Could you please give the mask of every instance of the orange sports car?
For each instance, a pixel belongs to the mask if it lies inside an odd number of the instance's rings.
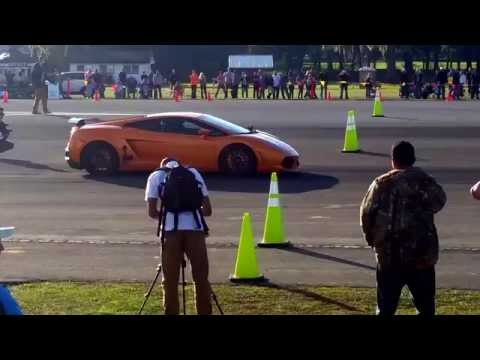
[[[68,121],[74,124],[66,148],[65,159],[72,168],[85,169],[92,175],[108,175],[118,171],[151,171],[158,167],[162,157],[172,157],[185,164],[206,172],[222,172],[235,175],[248,175],[258,172],[291,171],[299,168],[299,155],[295,149],[271,134],[251,128],[247,129],[214,116],[206,114],[181,112],[172,112],[138,116],[103,122],[94,118],[72,118]]]

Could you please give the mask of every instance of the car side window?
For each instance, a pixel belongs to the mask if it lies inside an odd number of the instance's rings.
[[[126,125],[126,127],[136,128],[137,129],[149,131],[159,132],[163,132],[164,130],[164,120],[162,119],[148,119],[146,120],[142,120],[131,123]]]
[[[176,118],[165,119],[164,126],[164,131],[170,133],[182,134],[187,135],[199,135],[199,131],[203,129],[211,131],[211,136],[218,136],[224,134],[217,130],[194,121],[188,119]]]

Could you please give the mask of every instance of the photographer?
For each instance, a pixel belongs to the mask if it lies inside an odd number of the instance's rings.
[[[195,286],[195,295],[197,314],[202,315],[208,315],[212,314],[211,298],[212,294],[210,284],[208,280],[208,259],[205,239],[208,234],[208,228],[202,216],[211,216],[212,211],[207,188],[203,179],[199,172],[193,168],[185,168],[174,159],[164,158],[159,168],[148,177],[145,196],[149,218],[158,219],[162,227],[162,260],[164,305],[165,315],[179,315],[178,285],[180,268],[185,254],[191,263],[192,275]],[[158,199],[162,200],[158,211]]]

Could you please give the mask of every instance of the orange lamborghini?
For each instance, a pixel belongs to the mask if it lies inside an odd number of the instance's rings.
[[[151,171],[158,167],[162,157],[173,157],[182,163],[206,172],[220,172],[237,175],[249,175],[257,172],[288,171],[296,170],[299,166],[299,155],[295,149],[271,134],[251,128],[247,129],[219,118],[207,114],[178,112],[172,112],[130,117],[117,120],[102,122],[94,118],[73,118],[68,121],[74,124],[66,148],[65,159],[72,168],[85,169],[92,175],[108,175],[118,171]]]

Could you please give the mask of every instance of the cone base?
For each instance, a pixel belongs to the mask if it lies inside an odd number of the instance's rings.
[[[342,153],[358,153],[362,151],[359,149],[357,150],[341,150]]]
[[[265,243],[261,242],[263,243],[257,243],[257,246],[261,248],[287,248],[292,246],[293,245],[289,242],[277,243]]]
[[[372,117],[384,117],[384,115],[376,115],[372,114]]]
[[[253,278],[236,278],[232,275],[230,275],[229,280],[234,283],[263,283],[268,281],[263,275]]]

